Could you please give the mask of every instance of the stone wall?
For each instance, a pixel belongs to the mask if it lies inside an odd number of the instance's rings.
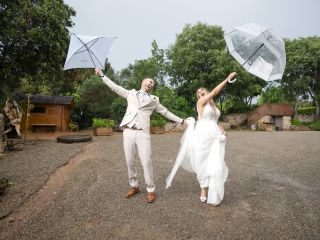
[[[257,125],[258,130],[272,131],[273,129],[273,121],[271,116],[266,115],[266,116],[263,117],[258,120]]]
[[[228,130],[232,127],[231,126],[228,122],[219,122],[219,123],[222,127],[224,130]]]
[[[283,116],[283,130],[290,130],[291,128],[291,116]]]
[[[315,117],[315,116],[314,114],[310,115],[305,115],[297,114],[299,115],[295,116],[295,118],[303,122],[309,122],[314,121]]]
[[[242,125],[246,125],[247,123],[247,113],[239,113],[237,114],[230,114],[223,117],[223,122],[225,122],[229,123],[231,128],[234,127],[238,127]]]
[[[183,125],[176,123],[169,122],[165,124],[164,129],[165,127],[165,132],[183,132],[184,130],[184,129]]]
[[[273,117],[267,115],[258,120],[256,127],[259,130],[271,131],[275,130],[273,119]],[[291,116],[282,116],[282,130],[290,130],[291,128]]]

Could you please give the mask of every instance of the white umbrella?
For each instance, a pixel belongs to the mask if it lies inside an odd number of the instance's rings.
[[[247,71],[256,76],[267,81],[277,80],[282,78],[286,63],[285,45],[283,40],[272,32],[269,28],[253,23],[246,24],[236,27],[224,36],[229,52]]]
[[[64,67],[64,70],[76,68],[94,68],[105,69],[105,63],[110,48],[115,38],[116,37],[87,36],[81,35],[71,34],[69,48],[66,60]]]

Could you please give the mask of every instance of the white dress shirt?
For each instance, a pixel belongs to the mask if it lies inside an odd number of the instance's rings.
[[[150,100],[150,95],[149,93],[142,90],[139,90],[137,93],[138,100],[140,104],[140,105]],[[136,121],[136,116],[131,122],[127,124],[127,127],[132,128],[141,129],[141,128],[137,122]]]

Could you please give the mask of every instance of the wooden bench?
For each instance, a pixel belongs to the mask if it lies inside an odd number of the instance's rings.
[[[50,124],[40,123],[38,124],[32,124],[32,131],[35,132],[40,129],[47,131],[52,131],[53,133],[56,129],[56,124]]]

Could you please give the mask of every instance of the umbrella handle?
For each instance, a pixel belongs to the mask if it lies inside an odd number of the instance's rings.
[[[229,77],[228,82],[229,83],[234,83],[237,79],[238,78],[234,78],[232,81]]]

